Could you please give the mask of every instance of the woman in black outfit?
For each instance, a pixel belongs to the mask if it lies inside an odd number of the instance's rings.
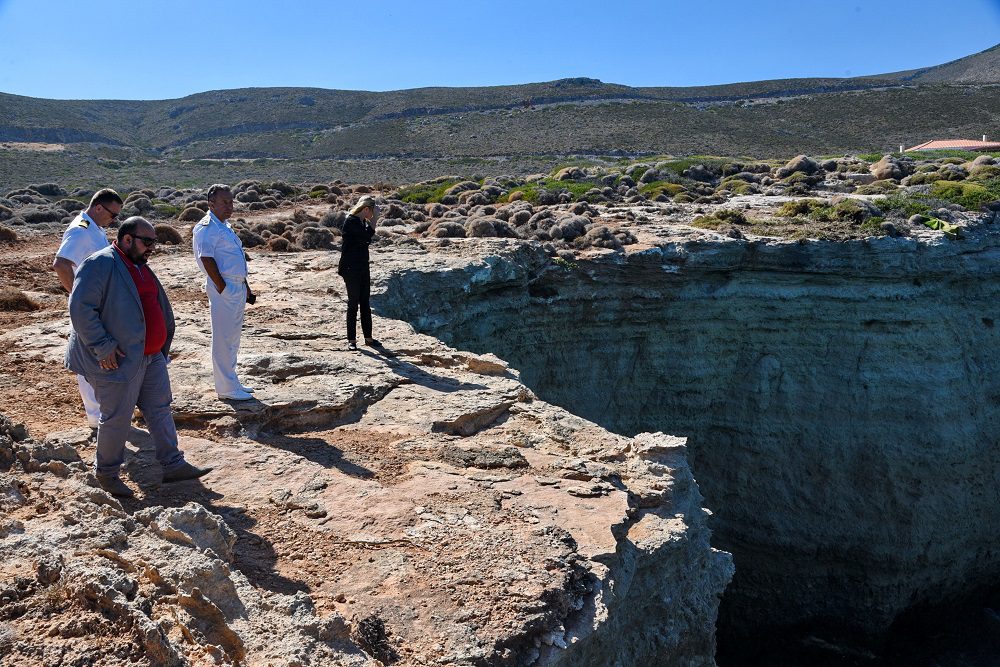
[[[379,342],[372,338],[372,319],[369,301],[370,293],[369,247],[375,233],[374,225],[378,214],[378,208],[373,197],[365,194],[351,210],[344,224],[342,250],[338,271],[344,280],[348,298],[347,309],[347,327],[348,349],[356,351],[356,324],[357,312],[360,306],[362,331],[366,346],[380,346]]]

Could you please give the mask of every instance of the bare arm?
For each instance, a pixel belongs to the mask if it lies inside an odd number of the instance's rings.
[[[52,268],[55,272],[61,284],[67,293],[71,292],[74,280],[75,264],[69,260],[62,257],[56,257],[53,263]]]
[[[200,260],[204,267],[207,274],[217,290],[217,292],[221,294],[226,288],[226,283],[219,270],[216,261],[211,257],[201,257]]]

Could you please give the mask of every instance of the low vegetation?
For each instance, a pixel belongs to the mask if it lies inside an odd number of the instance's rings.
[[[39,305],[20,290],[7,286],[0,286],[0,311],[10,312],[11,311],[33,311],[39,309]]]

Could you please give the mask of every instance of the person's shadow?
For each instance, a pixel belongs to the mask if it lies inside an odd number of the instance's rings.
[[[487,389],[486,385],[464,382],[449,377],[437,375],[429,372],[424,368],[400,359],[390,348],[381,345],[377,347],[365,348],[359,348],[358,352],[371,358],[383,360],[394,373],[413,383],[438,391],[448,393],[460,391],[469,391]]]
[[[210,489],[212,473],[203,478],[162,485],[162,470],[155,459],[153,442],[147,432],[133,428],[128,440],[136,449],[128,449],[122,473],[143,491],[141,498],[122,500],[122,505],[131,515],[140,510],[156,506],[178,508],[195,501],[210,512],[219,515],[236,534],[237,541],[233,549],[233,566],[241,571],[254,586],[282,594],[293,594],[300,591],[309,592],[309,586],[304,582],[288,579],[276,571],[277,555],[273,544],[262,531],[255,530],[259,521],[242,506],[225,504],[225,496]]]

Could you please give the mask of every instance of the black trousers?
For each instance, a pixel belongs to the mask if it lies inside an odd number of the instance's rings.
[[[361,325],[364,338],[372,338],[372,318],[370,306],[370,272],[345,272],[342,276],[344,280],[348,298],[347,309],[347,340],[356,340],[356,330],[357,312],[360,307],[361,315]]]

